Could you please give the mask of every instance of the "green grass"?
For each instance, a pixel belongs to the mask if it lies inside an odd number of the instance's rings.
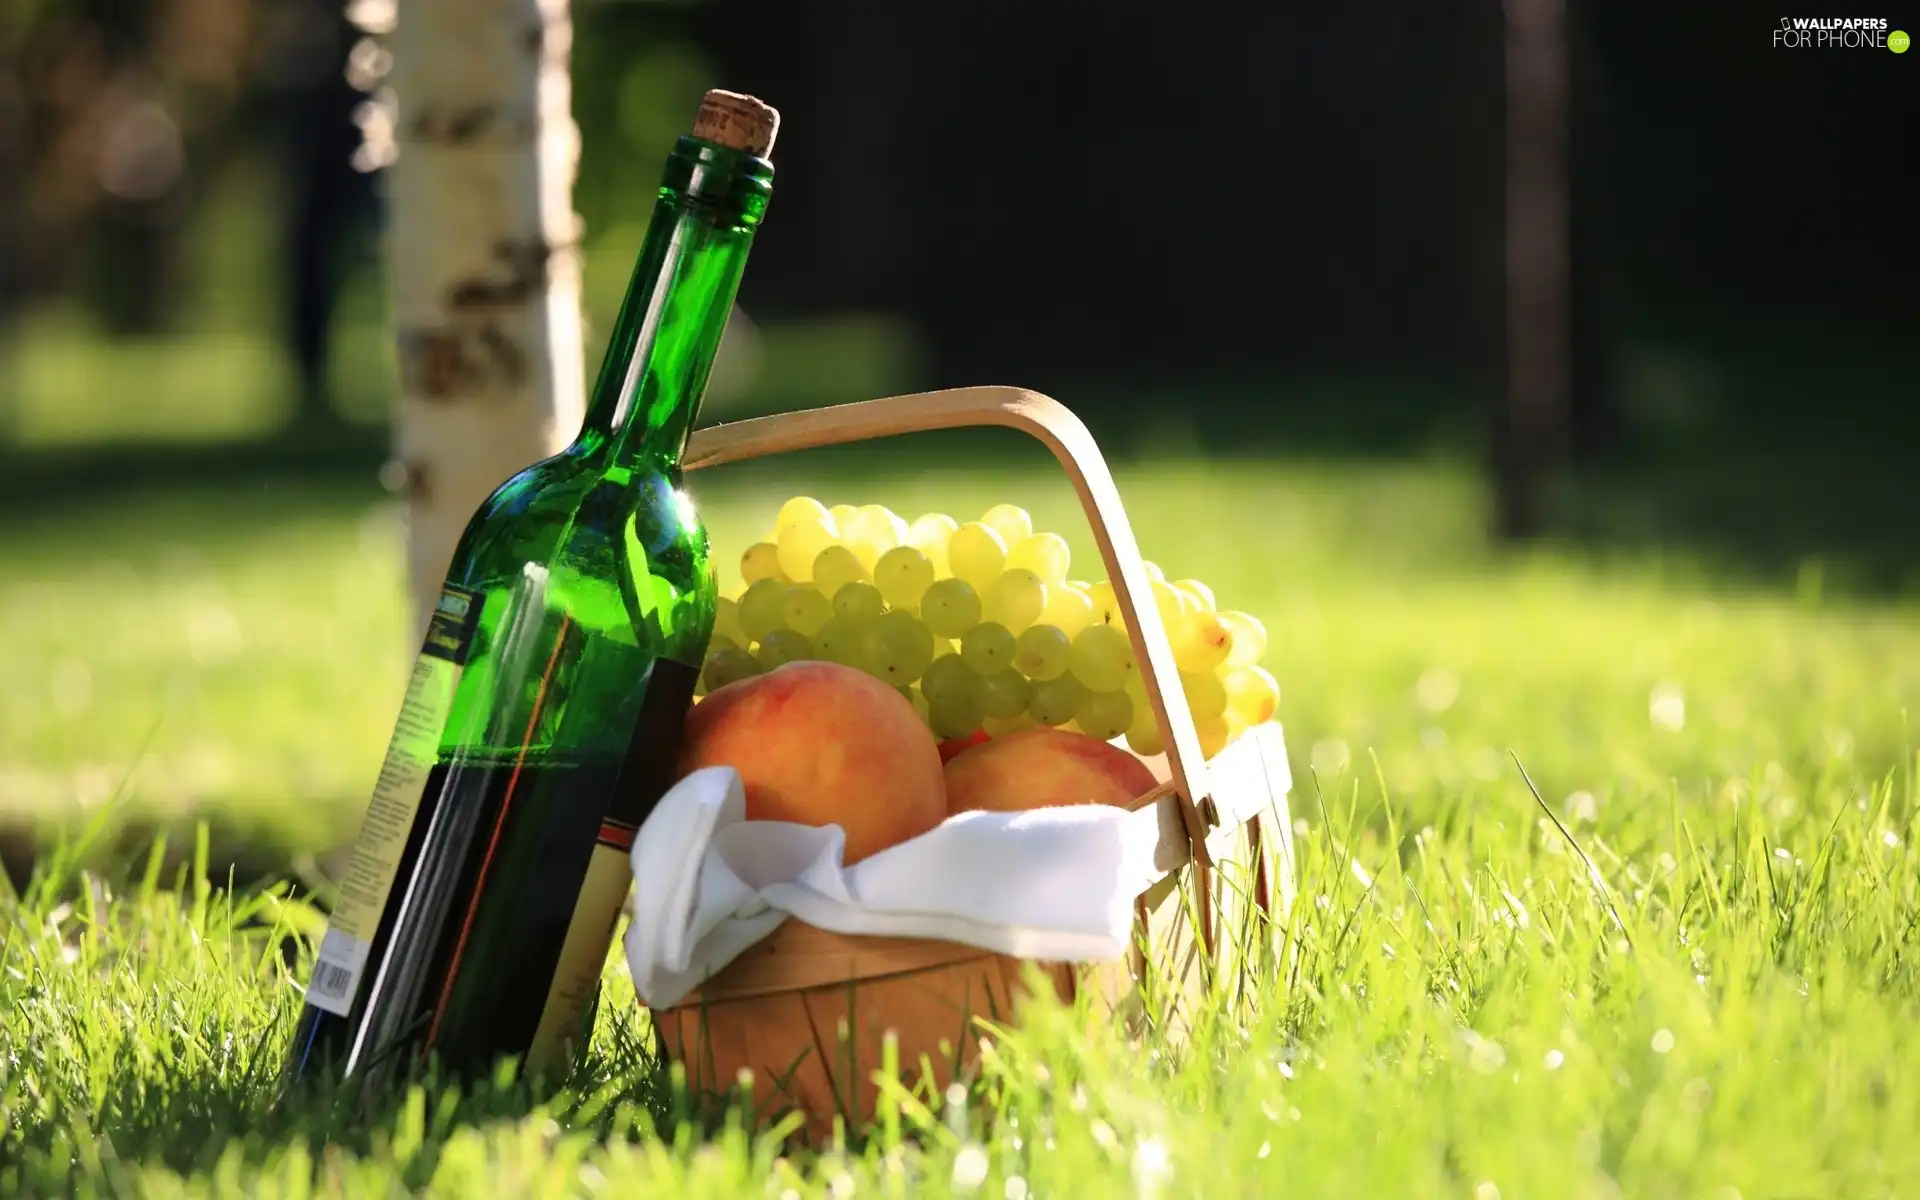
[[[849,1194],[1089,1195],[1876,1196],[1920,1189],[1920,1002],[1914,712],[1920,708],[1920,615],[1911,604],[1752,590],[1671,553],[1603,564],[1552,551],[1500,561],[1482,544],[1476,481],[1447,463],[1340,468],[1244,461],[1121,467],[1121,484],[1148,553],[1266,620],[1295,774],[1302,897],[1248,1003],[1220,1001],[1190,1043],[1133,1045],[1067,1011],[1046,1009],[1003,1038],[965,1103],[903,1106],[895,1122],[840,1154],[784,1159],[745,1132],[699,1134],[643,1052],[623,968],[613,964],[598,1054],[567,1091],[542,1096],[511,1082],[457,1096],[433,1085],[358,1112],[342,1098],[276,1096],[272,1076],[305,964],[276,951],[274,930],[312,937],[317,913],[254,887],[229,896],[144,854],[151,828],[172,829],[173,857],[192,856],[191,821],[213,822],[207,875],[242,849],[282,863],[344,836],[376,768],[404,668],[395,527],[374,493],[332,489],[180,493],[11,520],[1,536],[0,633],[12,685],[0,695],[0,800],[17,826],[137,831],[130,842],[51,863],[23,897],[0,900],[0,1194],[304,1195]],[[718,542],[738,547],[791,492],[961,512],[1015,498],[1087,552],[1068,489],[1010,437],[989,465],[829,453],[694,478]]]

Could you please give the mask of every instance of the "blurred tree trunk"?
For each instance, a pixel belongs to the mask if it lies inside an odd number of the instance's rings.
[[[396,154],[389,175],[389,258],[396,316],[401,384],[396,446],[408,506],[409,578],[417,639],[467,521],[490,492],[516,471],[564,447],[578,431],[584,404],[577,219],[570,200],[578,159],[578,135],[570,114],[570,18],[565,0],[403,0],[392,36],[391,88],[397,101],[390,151],[383,148],[379,120],[366,123],[369,155]]]
[[[294,436],[326,438],[339,432],[343,419],[329,385],[336,307],[344,288],[368,251],[379,220],[378,176],[356,124],[357,115],[370,103],[390,66],[388,51],[353,22],[339,0],[279,0],[256,53],[258,81],[254,108],[265,115],[284,180],[280,257],[284,290],[283,331],[296,368],[298,385]]]
[[[1568,220],[1568,62],[1565,0],[1505,0],[1506,155],[1505,160],[1505,401],[1494,439],[1497,534],[1509,539],[1536,536],[1544,526],[1547,495],[1564,470],[1569,450],[1568,426],[1570,343]]]

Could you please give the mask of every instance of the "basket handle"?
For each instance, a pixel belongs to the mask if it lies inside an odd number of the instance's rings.
[[[1166,750],[1168,765],[1194,860],[1206,862],[1206,832],[1219,822],[1208,786],[1205,760],[1157,605],[1140,601],[1153,595],[1139,550],[1108,466],[1084,424],[1062,404],[1036,392],[1009,386],[980,386],[906,395],[737,421],[695,431],[681,466],[694,470],[783,453],[912,433],[978,426],[1000,426],[1025,432],[1048,447],[1069,477],[1081,501],[1123,617]]]

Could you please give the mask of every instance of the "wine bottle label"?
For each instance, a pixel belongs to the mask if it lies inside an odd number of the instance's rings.
[[[530,1071],[559,1074],[591,1030],[585,1026],[589,1007],[595,997],[620,914],[632,882],[629,853],[638,830],[665,791],[672,785],[686,718],[698,678],[698,669],[661,657],[650,667],[640,714],[589,861],[527,1062]]]
[[[603,973],[620,911],[633,881],[627,853],[602,841],[594,846],[556,966],[555,973],[527,1059],[529,1072],[559,1076],[589,1033],[585,1019]]]
[[[458,681],[469,657],[481,610],[481,594],[448,585],[444,587],[416,662],[390,744],[341,886],[339,899],[320,947],[306,999],[312,1006],[347,1017],[355,1000],[376,930],[393,884],[450,716]]]

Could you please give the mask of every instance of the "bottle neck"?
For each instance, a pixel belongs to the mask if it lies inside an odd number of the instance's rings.
[[[653,215],[573,452],[595,459],[606,470],[673,470],[682,458],[735,299],[754,236],[771,194],[772,166],[763,159],[683,136],[669,157]]]

